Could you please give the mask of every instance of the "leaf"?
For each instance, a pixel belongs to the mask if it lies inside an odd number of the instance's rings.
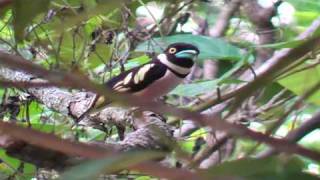
[[[11,11],[9,10],[13,8],[10,6],[12,6],[10,1],[5,2],[3,5],[2,3],[0,14],[0,18],[2,21],[5,20],[7,15],[10,14],[11,16]]]
[[[218,85],[227,84],[238,84],[246,82],[247,81],[239,80],[241,79],[229,78],[225,78],[223,79],[219,79]]]
[[[223,74],[219,79],[213,80],[202,81],[189,84],[182,84],[177,87],[172,91],[171,90],[170,94],[177,95],[181,96],[192,97],[205,93],[212,91],[216,91],[218,86],[222,84],[236,84],[243,83],[244,81],[237,79],[231,78],[231,75],[239,69],[245,64],[246,59],[245,58],[240,61],[239,61],[228,71]]]
[[[303,0],[305,1],[297,0],[288,0],[289,3],[293,4],[295,8],[299,11],[310,11],[319,12],[320,5],[318,0]]]
[[[24,30],[26,26],[30,24],[33,19],[39,14],[43,12],[47,11],[50,1],[48,0],[14,0],[13,3],[13,23],[14,27],[15,39],[18,41],[22,41],[24,36]]]
[[[14,170],[19,168],[22,162],[18,160],[7,155],[5,151],[1,149],[0,152],[0,158],[2,162],[1,164],[0,162],[0,169],[1,173],[3,173],[7,175],[11,175],[17,172],[14,171]],[[34,165],[28,163],[24,163],[23,170],[22,168],[22,173],[19,173],[21,178],[24,179],[31,179],[34,175],[36,171],[36,169]],[[1,176],[0,178],[1,180]]]
[[[61,179],[70,180],[80,180],[95,179],[99,174],[104,173],[110,173],[128,168],[136,164],[149,160],[164,157],[165,154],[160,152],[150,151],[141,151],[137,152],[128,152],[105,158],[97,160],[91,160],[74,167],[67,171],[62,174]]]
[[[99,140],[103,141],[106,135],[106,133],[100,130],[90,127],[87,127],[83,128],[84,127],[77,129],[77,133],[79,134],[79,140],[82,142],[86,142],[90,141]]]
[[[180,34],[178,35],[168,36],[161,38],[155,38],[150,41],[150,40],[138,45],[135,51],[154,51],[158,53],[163,52],[159,46],[160,44],[163,49],[167,46],[172,43],[181,42],[191,43],[199,48],[200,52],[198,59],[201,60],[209,59],[226,60],[239,60],[243,58],[240,52],[240,49],[228,43],[221,39],[198,35],[186,34]]]
[[[204,81],[188,84],[184,84],[180,85],[172,91],[171,90],[170,94],[175,95],[190,97],[196,96],[198,95],[212,91],[214,91],[217,86],[218,82],[218,80],[207,80],[209,81]]]
[[[319,15],[319,10],[317,11],[301,11],[295,12],[295,16],[298,24],[303,26],[308,27],[314,20],[318,18],[320,14]],[[320,9],[320,6],[319,7]]]
[[[269,101],[277,94],[282,90],[285,88],[278,83],[276,82],[273,83],[271,83],[265,86],[265,88],[262,93],[259,99],[259,103],[264,104],[268,103],[268,101]],[[285,97],[290,96],[288,95],[292,93],[290,93],[289,93],[285,95]],[[278,107],[282,110],[284,107],[285,106],[280,106],[282,107]],[[271,111],[271,113],[275,113],[273,112]],[[267,111],[266,114],[268,114]],[[274,108],[277,109],[279,108]]]
[[[139,177],[135,178],[135,180],[153,180],[155,179],[149,176],[137,176]]]
[[[292,41],[282,42],[270,44],[258,45],[254,47],[267,48],[279,49],[286,48],[295,48],[299,46],[306,41],[304,40],[290,40]]]
[[[223,163],[223,164],[212,167],[214,168],[209,168],[206,172],[208,176],[213,179],[216,177],[224,177],[222,176],[231,177],[236,177],[250,180],[271,179],[291,180],[294,179],[317,179],[316,177],[306,174],[302,173],[303,167],[303,162],[296,157],[289,158],[277,157],[270,157],[272,158],[256,159],[250,158],[237,160]]]
[[[207,131],[203,128],[201,128],[191,134],[189,137],[179,142],[179,145],[181,148],[183,150],[190,153],[193,153],[193,149],[196,144],[196,140],[199,138],[203,138],[204,139],[207,134]]]
[[[128,68],[132,68],[146,63],[150,61],[151,60],[150,57],[149,57],[145,55],[144,55],[142,56],[141,56],[128,60],[128,64],[127,62],[125,65],[126,70]]]
[[[280,85],[281,85],[291,91],[295,94],[298,95],[302,95],[307,91],[318,83],[319,83],[320,75],[320,64],[316,66],[311,68],[300,72],[295,73],[287,77],[283,78],[278,81]],[[318,91],[306,100],[309,102],[318,105],[320,105],[320,91]],[[299,69],[300,69],[306,66],[306,64],[303,65],[298,67],[291,71],[293,71]]]
[[[112,53],[112,47],[105,44],[100,44],[100,43],[95,45],[95,49],[93,53],[92,51],[88,58],[88,64],[89,68],[95,68],[100,65],[104,65],[104,66],[110,61]]]
[[[72,5],[78,7],[83,7],[79,11],[75,8],[71,9],[71,8],[67,9],[59,14],[58,12],[57,16],[61,16],[62,22],[61,24],[61,21],[56,21],[52,24],[52,28],[58,33],[64,31],[65,31],[76,25],[78,25],[83,22],[86,21],[90,20],[90,18],[95,17],[95,16],[104,14],[112,16],[114,11],[121,7],[121,6],[125,0],[112,1],[108,1],[98,0],[95,2],[87,0],[86,1],[84,1],[88,3],[83,4],[82,1],[78,1],[73,3]],[[64,7],[59,4],[55,5],[59,8]],[[118,21],[115,23],[119,23]]]
[[[170,94],[175,95],[190,97],[192,97],[206,93],[212,91],[216,91],[218,86],[224,84],[239,84],[244,82],[246,82],[238,79],[226,78],[220,78],[222,79],[212,80],[202,81],[189,84],[182,84],[180,85],[171,92],[170,93]]]

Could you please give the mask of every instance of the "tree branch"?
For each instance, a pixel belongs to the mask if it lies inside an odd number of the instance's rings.
[[[296,142],[298,141],[308,134],[316,129],[320,128],[320,112],[318,112],[311,118],[305,122],[299,127],[294,130],[291,131],[283,138],[290,142]],[[258,158],[262,158],[274,155],[278,153],[275,149],[271,148],[257,155]]]
[[[30,129],[24,128],[5,122],[0,122],[0,146],[5,149],[6,149],[8,154],[21,160],[35,164],[39,167],[52,168],[59,170],[61,170],[66,167],[77,164],[87,159],[103,158],[114,155],[120,152],[145,149],[163,151],[170,151],[171,147],[169,142],[163,140],[167,137],[169,141],[172,141],[172,133],[170,127],[159,118],[152,116],[145,116],[147,123],[136,131],[128,134],[124,140],[114,144],[98,143],[93,143],[87,144],[63,140],[52,135],[43,133]],[[169,174],[181,170],[173,170],[155,163],[148,163],[134,166],[133,169],[140,170],[143,172],[148,172],[152,175],[174,179],[179,178]],[[161,175],[155,170],[164,169],[169,172]],[[196,176],[189,172],[186,172],[179,175],[181,177],[186,173],[192,177]],[[154,130],[157,129],[161,131],[161,136]]]

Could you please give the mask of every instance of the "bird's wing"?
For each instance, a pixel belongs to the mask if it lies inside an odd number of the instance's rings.
[[[167,68],[162,64],[158,61],[154,60],[149,63],[136,67],[130,70],[124,72],[110,79],[105,85],[118,92],[125,93],[133,93],[138,92],[146,88],[154,82],[158,80],[166,74]],[[106,106],[112,102],[103,96],[97,95],[94,101],[92,106],[87,111],[77,119],[80,120],[85,116],[92,113],[97,112],[101,110]]]
[[[118,92],[129,93],[133,93],[138,92],[146,88],[151,84],[165,75],[167,68],[162,64],[155,62],[151,62],[135,68],[134,68],[115,77],[111,79],[107,82],[107,86]]]
[[[122,93],[133,93],[138,92],[146,88],[154,82],[164,76],[166,72],[167,68],[162,64],[156,61],[152,61],[152,62],[139,66],[127,71],[123,72],[117,76],[114,77],[107,81],[106,86],[114,90],[115,91]],[[107,105],[111,103],[111,101],[107,99],[103,96],[97,96],[95,100],[93,110],[89,113],[100,110],[106,106]]]

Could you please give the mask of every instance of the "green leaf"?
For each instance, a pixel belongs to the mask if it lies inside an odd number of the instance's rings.
[[[197,82],[189,84],[182,84],[177,87],[172,91],[171,90],[170,94],[175,95],[190,97],[193,97],[202,94],[212,91],[215,91],[218,86],[224,84],[239,84],[244,82],[246,82],[238,79],[228,78],[220,78],[222,79],[210,80]]]
[[[22,162],[18,160],[7,155],[5,151],[1,149],[0,152],[0,159],[4,162],[0,163],[0,171],[5,174],[10,175],[14,174],[16,170],[17,169],[19,168]],[[20,173],[18,174],[22,174],[18,176],[22,179],[31,179],[34,175],[36,171],[36,169],[34,165],[28,163],[24,163],[24,165],[22,171],[24,173]]]
[[[207,135],[207,131],[203,128],[200,128],[200,129],[194,132],[186,139],[183,139],[185,140],[179,142],[179,146],[180,146],[182,150],[187,151],[185,152],[193,153],[193,149],[195,145],[197,139],[201,137],[203,138]]]
[[[149,176],[140,176],[134,179],[135,180],[154,180],[154,178],[152,178]]]
[[[297,20],[297,23],[300,25],[308,27],[314,20],[318,18],[320,14],[319,11],[297,11],[299,12],[295,12],[295,16]],[[320,9],[320,6],[319,7]]]
[[[196,96],[198,95],[212,91],[214,91],[217,86],[218,82],[218,80],[207,80],[209,81],[204,81],[188,84],[184,84],[180,85],[172,91],[171,90],[170,94],[175,95],[190,97]]]
[[[201,60],[209,59],[226,60],[239,60],[243,58],[240,52],[240,49],[228,43],[221,39],[204,36],[199,35],[185,34],[180,34],[178,35],[168,36],[161,38],[155,38],[151,41],[147,41],[137,46],[136,51],[154,51],[159,53],[163,51],[160,49],[165,47],[172,43],[180,42],[191,43],[199,48],[200,52],[198,59]],[[161,44],[161,48],[159,46]]]
[[[246,81],[241,80],[239,79],[229,78],[226,78],[219,80],[218,85],[227,84],[238,84],[246,82]]]
[[[216,91],[218,86],[224,84],[236,84],[243,83],[244,81],[237,79],[231,78],[231,75],[239,69],[245,64],[246,59],[245,58],[235,64],[233,68],[232,68],[221,76],[219,79],[213,80],[201,81],[189,84],[182,84],[177,87],[172,91],[171,90],[170,94],[177,95],[181,96],[192,97],[205,93],[212,91]]]
[[[61,16],[62,22],[60,21],[56,21],[52,24],[52,28],[58,33],[63,31],[70,30],[70,28],[74,26],[89,20],[94,17],[98,15],[110,15],[112,16],[117,9],[120,8],[125,0],[111,1],[107,1],[99,0],[94,2],[92,1],[86,0],[87,3],[83,4],[82,1],[77,1],[72,4],[73,6],[78,7],[82,7],[81,10],[80,10],[76,8],[71,8],[67,9],[59,14],[57,14],[57,16]],[[59,8],[65,7],[63,2],[60,3],[62,4],[55,3],[58,9]],[[116,21],[117,25],[114,27],[118,26],[119,22],[120,21]],[[105,16],[101,16],[100,18],[106,18]],[[109,21],[113,19],[108,19]]]
[[[283,78],[278,81],[281,85],[291,91],[295,94],[298,95],[302,95],[307,91],[318,83],[319,83],[320,77],[320,64],[316,66],[306,70],[295,73],[287,77]],[[320,105],[320,91],[318,91],[306,100],[309,102],[318,105]],[[291,71],[294,71],[302,68],[306,66],[308,64],[304,64],[304,65],[298,67]]]
[[[7,31],[8,31],[9,28],[10,30],[10,26],[6,26],[6,22],[12,17],[12,13],[11,9],[12,9],[11,5],[9,5],[7,6],[1,7],[0,16],[0,20],[1,34],[0,36],[2,37],[6,37],[4,36],[3,36],[4,30]],[[10,36],[11,35],[7,36],[10,37]]]
[[[33,19],[39,14],[43,12],[47,11],[50,1],[48,0],[14,0],[13,3],[13,21],[15,37],[17,41],[19,41],[23,40],[25,27],[30,24]]]
[[[86,142],[90,141],[99,140],[103,141],[106,135],[106,133],[100,130],[90,127],[82,127],[81,129],[77,129],[78,135],[79,133],[78,137],[79,135],[79,140],[82,142]]]
[[[265,88],[260,96],[259,101],[259,103],[264,104],[268,103],[272,98],[282,90],[285,88],[278,83],[276,82],[274,83],[268,84]],[[282,107],[278,107],[282,110],[284,107],[285,106],[280,106]],[[288,94],[292,94],[290,93],[289,93],[285,95],[286,97],[290,95]],[[275,113],[273,112],[271,111],[271,113]],[[277,109],[279,108],[274,108]],[[268,114],[267,112],[266,114]]]
[[[295,7],[297,11],[310,11],[319,12],[320,4],[318,0],[302,0],[304,1],[300,0],[287,0],[287,2],[291,3]]]
[[[279,49],[286,48],[295,48],[299,46],[306,41],[304,40],[290,40],[292,41],[282,42],[270,44],[258,45],[254,47],[267,48]]]
[[[88,59],[88,64],[89,68],[95,68],[100,65],[104,65],[110,61],[112,53],[112,47],[105,44],[99,44],[101,43],[97,44],[96,44],[94,52],[91,52]]]
[[[303,167],[303,162],[296,157],[289,158],[277,157],[270,157],[272,158],[258,159],[250,159],[252,158],[243,159],[227,162],[209,169],[206,172],[208,177],[212,178],[217,177],[224,177],[222,176],[231,177],[236,177],[250,180],[273,179],[279,179],[283,180],[290,179],[317,179],[316,177],[306,174],[302,173]]]
[[[139,163],[149,160],[164,157],[165,153],[150,151],[141,151],[137,152],[129,152],[123,153],[110,157],[104,158],[97,160],[91,160],[74,167],[62,174],[61,179],[68,180],[80,180],[95,179],[99,174],[104,173],[110,173],[125,169]]]

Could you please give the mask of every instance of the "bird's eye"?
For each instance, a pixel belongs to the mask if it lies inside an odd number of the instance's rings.
[[[171,54],[172,54],[176,53],[177,49],[175,48],[170,48],[168,52]]]

